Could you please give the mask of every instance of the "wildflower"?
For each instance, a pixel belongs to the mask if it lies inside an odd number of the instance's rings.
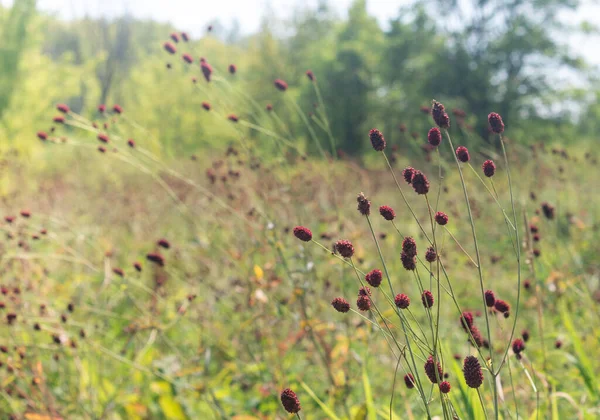
[[[382,217],[386,220],[390,221],[394,219],[396,215],[394,210],[389,206],[384,205],[379,208],[379,211]]]
[[[136,271],[140,272],[142,271],[142,267],[141,263],[136,261],[136,262],[133,263],[133,265],[136,270]]]
[[[437,364],[437,372],[438,374],[436,378],[436,364],[433,359],[433,356],[430,355],[427,360],[424,366],[425,372],[428,377],[432,383],[438,383],[438,378],[443,378],[443,372],[441,366],[439,362]]]
[[[6,316],[7,321],[9,325],[12,325],[15,320],[17,319],[17,315],[14,313],[8,313]]]
[[[535,257],[539,257],[541,255],[541,251],[540,250],[536,248],[537,249],[533,249],[533,254]]]
[[[416,241],[411,237],[405,237],[402,243],[402,251],[408,255],[412,257],[416,256],[417,254],[417,248]]]
[[[430,291],[426,290],[422,293],[421,299],[424,307],[428,308],[432,307],[434,303],[434,299],[433,295]]]
[[[360,213],[365,216],[369,216],[370,214],[370,208],[371,204],[370,202],[362,192],[357,196],[358,207],[357,208]]]
[[[146,257],[147,257],[148,260],[162,267],[165,263],[164,257],[161,254],[157,253],[148,253]]]
[[[523,284],[523,287],[527,290],[529,290],[531,288],[531,284],[530,280],[525,280]]]
[[[312,70],[307,70],[306,73],[305,73],[309,80],[313,82],[317,79],[316,78]]]
[[[456,150],[456,155],[459,161],[463,162],[464,163],[468,162],[470,160],[470,156],[467,148],[463,146],[459,146]]]
[[[276,79],[274,82],[274,86],[279,90],[282,91],[286,91],[288,87],[288,84],[284,81],[280,79]]]
[[[117,104],[114,104],[112,108],[113,113],[120,114],[124,111],[123,110],[121,106]]]
[[[464,330],[467,331],[471,329],[473,327],[474,323],[473,316],[472,312],[471,312],[466,311],[462,313],[460,318],[461,324]]]
[[[230,64],[228,67],[228,69],[229,73],[233,75],[234,74],[237,72],[237,68],[235,64]]]
[[[414,376],[410,373],[409,373],[404,376],[404,381],[407,388],[412,389],[414,388],[415,384]]]
[[[555,208],[547,202],[543,202],[541,206],[543,212],[545,217],[550,220],[554,219],[555,215]]]
[[[487,160],[483,163],[482,168],[484,173],[486,177],[491,177],[495,174],[496,168],[495,163],[491,160]]]
[[[371,129],[369,133],[369,136],[373,149],[377,151],[382,151],[384,150],[386,146],[386,142],[382,133],[382,132],[377,129]]]
[[[450,127],[450,123],[448,114],[446,113],[444,105],[437,101],[433,100],[431,111],[432,116],[436,124],[441,128],[446,128],[446,129]]]
[[[48,136],[49,135],[45,132],[43,131],[39,131],[37,133],[37,137],[41,140],[43,141],[47,140]]]
[[[167,52],[171,54],[175,54],[176,52],[177,51],[175,46],[170,42],[165,42],[163,45],[163,47]]]
[[[105,153],[106,152],[106,148],[102,146],[100,146],[96,149],[101,153]]]
[[[97,135],[97,139],[103,143],[108,143],[110,142],[108,134],[100,133]]]
[[[282,391],[280,398],[283,406],[286,411],[293,414],[298,413],[301,409],[300,401],[292,389],[287,388]]]
[[[331,304],[336,311],[343,313],[345,313],[349,311],[350,307],[349,303],[344,298],[338,297],[334,299],[333,299],[331,303]]]
[[[61,113],[65,113],[65,114],[70,112],[70,109],[68,105],[64,104],[57,104],[56,106],[57,110],[61,112]]]
[[[299,239],[302,241],[308,242],[312,240],[312,233],[308,228],[301,226],[296,226],[293,230],[293,234]]]
[[[439,225],[443,226],[447,224],[449,219],[447,215],[445,213],[441,212],[438,211],[435,215],[435,220]]]
[[[408,296],[404,294],[397,294],[394,300],[397,307],[401,309],[405,309],[409,307],[410,303],[410,300]]]
[[[358,296],[371,296],[371,291],[369,287],[362,287],[359,289]]]
[[[211,75],[213,70],[212,71],[212,67],[208,63],[204,61],[205,62],[201,62],[201,70],[203,74],[203,75],[207,82],[210,82]]]
[[[488,120],[490,127],[494,133],[501,134],[504,130],[504,124],[502,118],[499,114],[495,113],[490,113],[488,116]]]
[[[135,141],[132,139],[128,139],[127,143],[130,148],[135,148]]]
[[[540,235],[538,234],[534,234],[532,237],[533,241],[535,242],[539,242],[540,240]]]
[[[465,358],[463,364],[463,374],[467,385],[472,388],[477,388],[481,386],[483,382],[484,377],[482,371],[481,366],[477,357],[471,355]]]
[[[437,254],[434,248],[433,247],[429,247],[426,252],[425,254],[425,258],[428,262],[432,263],[436,261],[437,259]]]
[[[207,111],[208,111],[212,108],[211,107],[210,103],[206,102],[202,102],[202,107]]]
[[[106,105],[102,104],[98,105],[97,109],[99,113],[104,113],[106,109]]]
[[[365,275],[365,279],[367,283],[373,287],[379,287],[382,281],[382,274],[381,270],[375,269]]]
[[[189,41],[189,37],[187,33],[186,32],[182,32],[181,35],[181,37],[184,42],[188,42]]]
[[[412,182],[413,177],[416,171],[415,169],[411,167],[408,167],[403,170],[402,174],[405,180],[408,184],[411,184]]]
[[[163,248],[168,249],[170,248],[170,242],[166,239],[162,238],[157,241],[157,245]]]
[[[345,258],[350,258],[353,256],[354,252],[354,248],[351,242],[346,240],[338,240],[335,244],[335,248],[340,255]]]
[[[523,330],[521,334],[523,341],[526,342],[529,340],[530,336],[529,331],[527,330]]]
[[[233,122],[237,122],[236,123],[240,120],[239,119],[235,114],[231,114],[227,117],[228,119],[229,120]]]
[[[266,110],[269,111],[269,112],[273,110],[273,108],[272,104],[267,104],[266,106]]]
[[[175,43],[178,43],[179,41],[179,35],[176,33],[172,33],[171,32],[170,37]]]
[[[494,292],[491,290],[486,290],[484,294],[486,305],[488,307],[494,307],[496,301]]]
[[[367,311],[370,309],[371,305],[371,301],[369,296],[363,295],[359,295],[356,303],[359,310],[363,311]]]
[[[191,64],[193,63],[193,58],[190,54],[186,53],[182,55],[182,58],[186,63]]]
[[[28,210],[21,210],[20,213],[21,216],[25,218],[29,218],[31,216],[31,212]]]
[[[558,349],[560,349],[562,346],[562,341],[560,340],[556,340],[555,344],[555,348]]]
[[[113,273],[121,277],[124,277],[124,273],[123,269],[116,267],[112,269]]]
[[[449,382],[447,381],[443,381],[440,385],[439,387],[441,392],[445,394],[449,393],[451,389],[451,386]]]
[[[513,352],[518,355],[523,351],[525,350],[525,345],[522,339],[521,339],[518,338],[513,341],[512,346]]]
[[[65,121],[65,117],[61,115],[57,116],[56,115],[53,119],[53,122],[59,124],[63,124]]]
[[[423,173],[419,171],[415,171],[415,172],[412,178],[412,185],[416,193],[421,195],[423,194],[427,194],[429,190],[430,185],[427,178]]]
[[[480,331],[477,327],[473,325],[469,330],[471,339],[471,336],[476,347],[487,347],[487,341],[483,339],[483,337]]]
[[[506,302],[504,300],[496,299],[495,301],[494,308],[498,311],[502,313],[504,313],[509,312],[510,308],[510,305]]]
[[[416,264],[415,257],[407,254],[404,252],[402,252],[400,257],[401,259],[402,264],[405,269],[409,271],[414,271],[416,267]]]
[[[434,127],[429,130],[428,135],[428,141],[430,145],[436,147],[440,145],[442,140],[442,136],[441,132],[438,127]]]

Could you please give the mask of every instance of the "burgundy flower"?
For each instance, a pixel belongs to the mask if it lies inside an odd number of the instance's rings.
[[[541,253],[540,249],[535,248],[534,250],[533,248],[533,254],[536,258],[539,257],[540,257]]]
[[[165,42],[163,45],[163,47],[167,52],[171,54],[175,54],[177,50],[175,46],[170,42]]]
[[[402,252],[400,257],[401,259],[402,264],[405,269],[410,271],[414,271],[416,267],[416,260],[414,256],[409,255],[404,252]]]
[[[234,74],[237,72],[237,68],[235,64],[230,64],[228,68],[229,73],[233,75]]]
[[[140,272],[142,271],[142,267],[141,263],[136,261],[133,265],[136,270],[136,271]]]
[[[529,331],[527,330],[523,330],[521,334],[523,341],[526,342],[529,340],[530,336]]]
[[[103,143],[108,143],[110,142],[108,134],[100,133],[97,135],[97,139]]]
[[[487,160],[483,163],[482,168],[484,173],[486,177],[491,177],[495,174],[496,168],[496,167],[495,163],[491,160]]]
[[[416,256],[417,254],[417,248],[416,241],[411,237],[406,237],[403,239],[402,246],[402,251],[408,255],[412,257]]]
[[[562,343],[563,344],[561,340],[556,340],[555,344],[555,348],[558,349],[560,349],[562,347]]]
[[[481,366],[477,357],[471,355],[465,358],[463,364],[463,374],[467,385],[472,388],[477,388],[481,386],[483,382],[484,378],[482,371]]]
[[[105,153],[106,152],[106,148],[102,146],[100,146],[96,149],[101,153]]]
[[[344,298],[338,297],[334,299],[333,299],[331,303],[332,307],[337,311],[343,313],[345,313],[349,311],[350,307],[349,303]]]
[[[193,63],[193,58],[190,54],[186,53],[182,55],[182,59],[187,63],[189,64]]]
[[[164,257],[161,254],[157,253],[148,253],[146,257],[147,257],[148,260],[162,267],[165,263]]]
[[[366,287],[363,287],[359,288],[358,296],[371,296],[371,292],[370,288],[365,286]]]
[[[405,180],[408,184],[411,184],[412,182],[413,177],[416,171],[415,169],[411,167],[408,167],[403,170],[402,174]]]
[[[384,205],[379,208],[379,211],[382,217],[386,220],[390,221],[394,219],[396,215],[394,210],[389,206]]]
[[[433,295],[430,291],[426,290],[422,293],[421,299],[424,307],[429,308],[431,308],[434,304],[434,299]]]
[[[29,218],[31,216],[31,212],[27,210],[21,210],[20,213],[21,216],[25,218]]]
[[[451,389],[451,386],[449,382],[447,381],[443,381],[440,385],[439,387],[441,392],[445,394],[449,393]]]
[[[436,124],[441,128],[446,128],[446,129],[450,127],[450,122],[448,114],[446,113],[444,105],[437,101],[433,100],[431,111],[432,116]]]
[[[280,79],[276,79],[274,82],[274,86],[279,90],[282,91],[286,91],[288,87],[288,84],[284,81]]]
[[[386,142],[382,133],[382,132],[377,129],[371,129],[369,133],[369,136],[373,149],[377,151],[382,151],[384,150],[386,146]]]
[[[68,105],[64,104],[57,104],[56,106],[57,110],[65,114],[70,112],[70,109]]]
[[[394,300],[397,307],[401,309],[405,309],[409,307],[410,303],[410,300],[408,296],[404,294],[397,294]]]
[[[534,234],[532,237],[533,241],[538,242],[540,241],[540,235],[538,234]]]
[[[273,110],[273,108],[272,104],[267,104],[266,106],[266,110],[269,111],[269,112]]]
[[[434,248],[433,247],[429,247],[426,252],[425,254],[425,258],[428,262],[432,263],[436,261],[437,259],[437,254]]]
[[[121,277],[124,277],[124,273],[123,269],[116,267],[115,266],[112,270],[114,274],[115,274]]]
[[[293,230],[294,235],[299,239],[302,241],[308,242],[312,240],[312,233],[308,228],[301,226],[296,226]]]
[[[382,281],[382,274],[381,270],[375,269],[365,275],[365,279],[367,283],[373,287],[379,287]]]
[[[54,123],[63,124],[65,121],[65,117],[61,115],[53,117],[53,121]]]
[[[104,113],[106,110],[106,105],[102,104],[98,105],[97,109],[99,113]]]
[[[554,219],[555,215],[555,208],[547,202],[543,202],[541,206],[543,212],[545,217],[550,220]]]
[[[48,136],[49,135],[45,132],[43,131],[39,131],[37,133],[37,137],[41,140],[43,141],[47,140]]]
[[[117,104],[114,104],[112,108],[113,113],[120,114],[124,111],[123,110],[121,106]]]
[[[370,214],[370,208],[371,204],[370,202],[362,192],[357,196],[357,200],[358,204],[357,208],[360,213],[365,216],[369,216]]]
[[[181,34],[181,38],[182,38],[184,42],[188,42],[189,41],[189,37],[187,33],[186,32],[182,32]]]
[[[284,408],[287,412],[293,414],[298,413],[301,409],[300,401],[294,392],[291,389],[287,388],[282,391],[280,397],[281,401]]]
[[[490,113],[488,116],[488,120],[491,130],[495,133],[499,134],[503,132],[504,130],[504,124],[502,118],[499,114],[495,113]]]
[[[210,82],[210,80],[212,72],[213,71],[211,66],[205,61],[203,62],[201,62],[201,70],[203,74],[203,75],[207,82]]]
[[[427,178],[423,173],[419,171],[415,171],[415,172],[412,178],[412,185],[416,193],[421,195],[429,193],[429,187],[430,185]]]
[[[359,310],[363,311],[367,311],[370,309],[371,305],[371,301],[369,296],[361,295],[359,295],[356,303]]]
[[[425,372],[429,379],[433,383],[438,383],[438,378],[443,378],[443,372],[441,366],[439,362],[437,364],[437,371],[438,375],[436,377],[436,364],[433,359],[433,356],[429,356],[424,366]]]
[[[470,160],[470,156],[467,148],[463,146],[459,146],[456,150],[456,155],[459,161],[463,162],[464,163],[468,162]]]
[[[404,381],[407,388],[412,389],[414,388],[415,384],[414,376],[410,373],[409,373],[404,376]]]
[[[532,225],[531,223],[530,228],[531,233],[538,233],[539,230],[537,226],[533,224]]]
[[[521,339],[518,338],[513,341],[512,346],[513,352],[518,355],[523,351],[525,350],[525,345],[522,339]]]
[[[506,313],[510,311],[510,305],[505,301],[500,299],[496,299],[495,301],[494,308],[498,311],[502,313]]]
[[[486,290],[484,294],[486,305],[488,307],[494,307],[496,300],[494,292],[491,290]]]
[[[437,212],[435,216],[435,220],[439,225],[443,226],[447,224],[448,222],[448,217],[445,213],[441,212]]]
[[[335,248],[340,255],[345,258],[350,258],[353,256],[354,252],[354,248],[351,242],[346,240],[338,240],[335,244]]]
[[[173,42],[178,43],[179,41],[179,35],[176,33],[172,33],[171,32],[170,37],[173,41]]]
[[[479,348],[480,347],[488,347],[487,345],[487,341],[485,340],[484,339],[480,331],[477,327],[473,325],[470,329],[470,336],[472,336],[475,346]]]
[[[202,107],[207,111],[208,111],[212,108],[211,107],[210,103],[204,101],[203,103],[202,101]]]
[[[157,245],[163,248],[168,249],[170,248],[170,242],[166,239],[162,238],[157,241]]]
[[[236,123],[240,120],[239,119],[235,114],[231,114],[227,117],[228,119],[229,120],[233,122],[237,122]]]
[[[440,145],[442,140],[442,136],[441,132],[438,127],[434,127],[429,130],[428,135],[428,141],[430,145],[436,147]]]
[[[470,330],[473,326],[474,325],[474,321],[472,312],[466,311],[461,314],[460,320],[461,324],[461,325],[465,331],[466,331]]]
[[[127,143],[130,148],[135,148],[135,141],[132,139],[128,139]]]

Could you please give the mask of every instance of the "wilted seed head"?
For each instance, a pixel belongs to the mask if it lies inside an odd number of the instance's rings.
[[[164,258],[161,254],[157,253],[148,253],[146,257],[148,260],[162,267],[165,263],[165,259]]]
[[[410,300],[408,296],[404,294],[397,294],[394,299],[395,303],[396,306],[401,309],[405,309],[409,307],[410,303]]]
[[[555,208],[547,202],[543,202],[541,206],[543,212],[545,217],[550,220],[554,219],[555,215]]]
[[[416,256],[417,254],[417,248],[416,241],[411,237],[406,237],[403,239],[402,246],[402,251],[406,254],[412,257]]]
[[[443,378],[443,372],[441,366],[439,362],[437,364],[437,370],[438,374],[436,377],[436,364],[434,361],[433,356],[430,355],[427,360],[424,366],[424,370],[429,379],[433,383],[439,383],[438,378]]]
[[[429,247],[426,252],[425,254],[425,258],[428,262],[432,263],[436,261],[437,259],[437,254],[434,248],[433,247]]]
[[[386,142],[382,133],[382,132],[375,128],[370,130],[369,135],[369,136],[373,149],[377,151],[382,151],[384,150],[386,146]]]
[[[484,294],[486,305],[488,307],[494,307],[496,300],[494,292],[491,290],[486,290]]]
[[[503,132],[504,130],[504,124],[502,118],[499,114],[493,112],[488,115],[488,120],[491,130],[495,133],[499,134]]]
[[[202,107],[207,111],[208,111],[212,108],[211,107],[210,103],[206,102],[202,102]]]
[[[382,281],[382,274],[381,270],[377,269],[374,269],[365,275],[365,279],[367,283],[373,287],[379,287]]]
[[[404,169],[402,173],[403,177],[408,184],[411,184],[412,182],[413,177],[416,171],[415,169],[411,167],[408,167]]]
[[[286,411],[293,414],[298,413],[301,409],[300,401],[294,392],[291,389],[287,388],[282,391],[280,398],[283,406]]]
[[[212,72],[213,71],[211,66],[205,61],[200,63],[201,67],[201,70],[206,81],[209,82],[210,82],[210,80]]]
[[[350,258],[353,256],[354,252],[354,248],[351,242],[347,240],[338,240],[335,244],[335,248],[340,255],[345,258]]]
[[[415,172],[412,178],[412,184],[413,188],[417,194],[423,195],[428,193],[430,184],[427,178],[423,173],[419,171],[415,171]]]
[[[456,150],[456,155],[459,161],[463,162],[464,163],[468,162],[470,159],[470,155],[467,148],[463,146],[459,146]]]
[[[123,108],[118,104],[114,104],[112,108],[112,112],[116,114],[121,114],[123,112]],[[114,119],[113,122],[115,121]]]
[[[424,307],[428,308],[432,307],[434,303],[434,299],[433,295],[430,291],[426,290],[422,293],[421,299]]]
[[[303,226],[296,226],[293,230],[294,237],[295,236],[302,241],[307,242],[311,241],[312,239],[312,232],[307,228]]]
[[[502,313],[505,313],[510,311],[510,305],[505,301],[500,299],[496,299],[495,301],[494,308],[498,311]]]
[[[69,113],[70,109],[68,105],[64,104],[57,104],[56,106],[57,110],[63,113]]]
[[[288,87],[288,84],[284,81],[281,79],[275,79],[274,84],[274,85],[278,90],[282,91],[286,91]]]
[[[170,242],[166,239],[162,238],[157,241],[157,245],[163,248],[168,249],[171,247]]]
[[[446,128],[446,129],[450,127],[450,122],[448,114],[446,113],[444,105],[434,99],[432,103],[431,113],[434,120],[438,127],[442,128]]]
[[[495,163],[491,160],[487,160],[483,163],[482,168],[484,173],[486,177],[491,177],[495,174],[496,168],[496,167]]]
[[[404,380],[405,384],[408,389],[412,389],[415,387],[415,383],[414,376],[410,373],[409,373],[404,376]]]
[[[441,132],[438,127],[434,127],[429,130],[428,135],[428,141],[430,145],[436,147],[440,145],[442,140],[442,136]]]
[[[345,313],[349,311],[350,307],[349,303],[345,299],[341,297],[336,297],[338,298],[333,299],[331,303],[332,307],[337,311],[343,313]]]
[[[521,334],[523,341],[526,342],[529,340],[530,336],[530,334],[528,330],[523,330]]]
[[[435,220],[439,225],[443,226],[447,224],[449,219],[448,220],[448,216],[445,213],[441,212],[437,212],[435,215]]]
[[[239,119],[235,114],[231,114],[227,117],[228,119],[228,120],[236,123],[240,120]]]
[[[466,331],[470,330],[473,326],[474,325],[474,321],[472,312],[466,311],[461,314],[460,320],[461,324],[461,325],[465,331]]]
[[[384,205],[379,208],[379,211],[382,217],[386,220],[390,221],[394,219],[396,215],[394,210],[389,206]]]
[[[410,271],[414,271],[416,267],[416,261],[415,257],[405,253],[406,252],[402,252],[400,258],[403,266],[406,270]]]
[[[371,204],[370,202],[362,192],[360,193],[359,193],[357,197],[357,201],[358,205],[357,208],[360,213],[365,216],[369,216],[370,214],[370,208]]]
[[[371,307],[371,301],[369,296],[363,295],[359,295],[356,303],[359,310],[364,311],[368,311]]]
[[[132,139],[128,139],[127,143],[130,148],[135,148],[135,141]]]
[[[235,64],[230,64],[228,68],[229,73],[233,75],[234,74],[237,72],[237,68]]]
[[[37,137],[41,140],[43,141],[47,140],[48,136],[49,135],[45,132],[43,131],[39,131],[37,133]]]
[[[109,143],[110,141],[108,134],[100,133],[97,135],[97,139],[103,143]]]
[[[481,386],[483,382],[484,378],[482,371],[481,366],[477,357],[471,355],[465,358],[463,364],[463,374],[467,385],[472,388],[477,388]]]
[[[165,42],[163,45],[163,47],[167,52],[171,54],[175,54],[177,50],[175,46],[170,42]]]
[[[451,389],[451,386],[449,382],[447,381],[443,381],[439,386],[441,392],[445,394],[449,393]]]
[[[191,64],[193,63],[193,58],[190,54],[186,53],[182,55],[182,58],[186,63]]]
[[[525,350],[525,345],[522,339],[521,339],[518,338],[513,341],[512,346],[513,352],[518,355],[523,351]]]

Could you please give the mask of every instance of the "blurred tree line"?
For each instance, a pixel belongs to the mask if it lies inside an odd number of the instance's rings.
[[[235,89],[242,89],[262,106],[272,102],[297,139],[310,137],[301,119],[284,104],[284,99],[273,87],[274,78],[282,78],[290,84],[288,92],[308,115],[313,109],[316,95],[304,73],[311,68],[319,83],[338,148],[349,154],[359,154],[365,146],[365,133],[374,126],[382,128],[392,143],[425,136],[431,121],[423,116],[433,97],[445,103],[456,115],[452,129],[473,132],[473,138],[487,138],[487,113],[492,110],[503,114],[510,134],[529,142],[556,136],[572,141],[594,134],[596,124],[578,116],[600,114],[597,97],[589,88],[577,90],[559,80],[577,80],[594,87],[595,72],[560,42],[562,33],[580,31],[595,36],[596,30],[588,24],[564,23],[563,14],[578,9],[580,0],[416,0],[398,10],[398,14],[383,25],[367,13],[367,0],[355,0],[343,18],[336,14],[327,0],[321,0],[316,8],[299,7],[288,20],[282,21],[267,10],[258,33],[242,36],[237,25],[228,29],[215,21],[212,32],[201,35],[188,44],[178,43],[178,56],[167,56],[161,45],[176,28],[127,16],[111,20],[89,18],[67,22],[35,12],[35,0],[15,0],[11,8],[0,8],[0,29],[3,41],[0,50],[0,145],[13,147],[33,144],[35,130],[48,128],[55,102],[66,102],[76,111],[91,117],[99,103],[121,103],[128,116],[147,129],[139,133],[173,155],[226,144],[235,133],[223,129],[223,123],[201,109],[201,101],[209,99],[202,89],[197,89],[189,82],[193,74],[200,78],[196,61],[203,55]],[[245,116],[248,107],[225,100],[224,112]],[[196,60],[194,71],[180,62],[180,53],[190,52]],[[233,62],[239,68],[235,76],[226,76],[227,66]],[[172,63],[172,70],[166,70],[166,62]]]

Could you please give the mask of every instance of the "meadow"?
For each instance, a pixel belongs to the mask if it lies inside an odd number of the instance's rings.
[[[599,214],[597,149],[593,141],[565,142],[560,135],[533,142],[528,131],[505,125],[495,109],[486,109],[485,131],[473,128],[474,115],[430,98],[414,104],[409,126],[371,123],[362,133],[361,156],[343,150],[324,100],[332,93],[308,67],[293,82],[305,88],[299,96],[282,75],[265,81],[243,80],[244,65],[226,63],[226,55],[213,40],[189,41],[186,33],[174,32],[156,45],[149,68],[141,65],[127,102],[77,106],[46,99],[35,107],[42,121],[26,130],[34,146],[4,152],[1,258],[0,413],[7,419],[237,419],[457,419],[588,419],[600,417],[600,339]],[[164,101],[153,107],[143,101],[154,94]],[[19,118],[4,127],[22,133]],[[217,59],[201,58],[200,49],[209,49]],[[271,100],[253,96],[254,89]]]

